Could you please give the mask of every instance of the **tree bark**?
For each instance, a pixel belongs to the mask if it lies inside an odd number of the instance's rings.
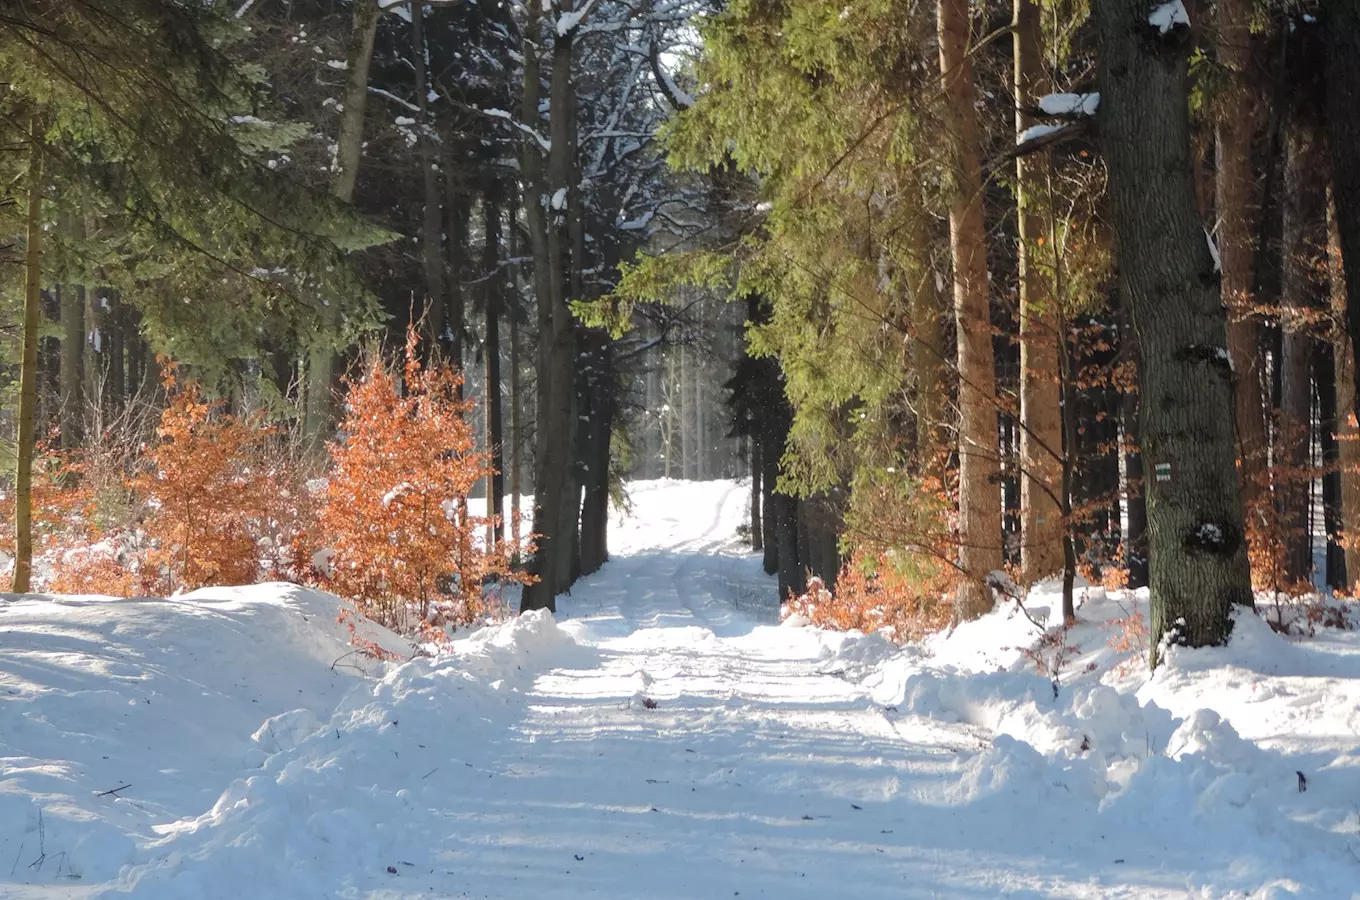
[[[425,292],[422,329],[428,356],[437,356],[443,346],[446,331],[444,262],[441,239],[443,216],[440,201],[440,183],[437,161],[438,157],[435,133],[429,116],[427,54],[424,32],[423,2],[412,2],[411,7],[411,48],[417,110],[416,119],[419,164],[422,172],[423,204],[421,232],[421,254]]]
[[[1102,99],[1097,123],[1109,171],[1109,197],[1121,291],[1128,303],[1140,350],[1140,434],[1145,468],[1151,471],[1146,483],[1149,524],[1152,653],[1166,633],[1191,646],[1223,643],[1230,632],[1232,606],[1252,604],[1233,421],[1233,374],[1227,350],[1227,327],[1219,280],[1197,209],[1191,160],[1188,97],[1188,28],[1177,26],[1164,35],[1148,22],[1148,7],[1142,0],[1103,0],[1092,9],[1099,43]]]
[[[1320,6],[1320,17],[1327,48],[1325,79],[1327,136],[1331,159],[1337,231],[1347,298],[1345,319],[1352,357],[1349,369],[1353,380],[1360,380],[1360,277],[1360,167],[1354,160],[1355,147],[1360,147],[1360,0],[1323,0]],[[1360,413],[1360,389],[1351,396]]]
[[[504,444],[500,335],[503,299],[502,294],[503,277],[499,270],[501,233],[501,213],[499,197],[493,182],[483,195],[484,241],[482,266],[485,297],[484,305],[486,324],[484,352],[485,370],[485,384],[486,442],[490,455],[491,470],[487,478],[488,542],[492,547],[504,539]]]
[[[799,554],[799,538],[798,501],[793,497],[780,493],[774,493],[772,502],[777,552],[778,591],[781,602],[786,601],[792,595],[802,594],[806,590],[805,577]]]
[[[1221,263],[1222,298],[1229,310],[1228,345],[1235,373],[1234,407],[1244,504],[1249,514],[1267,487],[1264,473],[1267,454],[1267,426],[1262,387],[1264,354],[1260,352],[1260,319],[1253,311],[1254,262],[1257,240],[1255,223],[1259,217],[1252,160],[1252,144],[1255,131],[1255,105],[1245,83],[1250,54],[1251,0],[1221,0],[1216,6],[1219,62],[1225,73],[1226,87],[1221,114],[1216,126],[1216,234]]]
[[[1336,428],[1341,507],[1340,515],[1347,581],[1343,588],[1349,589],[1360,576],[1360,528],[1355,527],[1360,524],[1360,427],[1357,427],[1355,361],[1347,331],[1343,326],[1333,335],[1334,379],[1336,394]],[[1328,266],[1330,301],[1334,315],[1344,323],[1347,297],[1336,211],[1329,190],[1328,209]]]
[[[958,436],[959,472],[959,564],[967,579],[956,594],[956,614],[963,619],[975,618],[992,609],[993,597],[985,582],[991,572],[1002,568],[1000,471],[994,361],[990,319],[990,307],[975,88],[970,54],[970,8],[967,0],[938,0],[938,34],[945,101],[942,119],[950,139],[951,178],[949,210],[958,359],[960,420]]]
[[[1134,589],[1148,587],[1149,565],[1147,539],[1147,511],[1144,481],[1145,475],[1140,439],[1139,419],[1140,395],[1137,389],[1123,391],[1121,409],[1126,484],[1124,496],[1126,525],[1122,538],[1129,587]],[[1137,369],[1141,366],[1137,337],[1134,332],[1126,298],[1121,292],[1120,306],[1121,350]]]
[[[593,348],[587,380],[587,406],[582,417],[586,420],[582,436],[583,462],[583,496],[580,520],[580,566],[582,574],[590,574],[598,570],[608,559],[608,522],[610,447],[615,409],[615,379],[610,341],[607,334],[591,333]]]
[[[1041,180],[1048,161],[1046,152],[1018,156],[1016,188],[1019,283],[1020,387],[1020,428],[1019,443],[1021,534],[1021,564],[1024,579],[1029,583],[1054,574],[1064,567],[1063,512],[1056,502],[1064,477],[1061,455],[1063,444],[1058,360],[1057,298],[1053,293],[1055,263],[1042,193]],[[1040,33],[1040,12],[1037,0],[1015,0],[1013,21],[1015,122],[1017,136],[1035,123],[1025,110],[1046,92]]]
[[[524,440],[522,421],[523,400],[520,374],[521,358],[519,313],[520,267],[517,261],[513,266],[512,286],[515,300],[509,311],[508,322],[510,333],[510,439],[509,486],[511,499],[510,528],[513,555],[517,559],[521,551],[521,529],[520,525],[522,486],[522,467]],[[512,203],[511,226],[509,232],[510,254],[513,259],[519,259],[518,230],[515,226]]]
[[[555,596],[570,587],[572,560],[576,554],[574,521],[579,523],[579,492],[573,470],[576,457],[576,364],[575,325],[569,309],[570,241],[562,201],[570,191],[580,188],[574,183],[575,149],[571,140],[573,132],[572,59],[575,28],[557,36],[553,44],[550,89],[550,145],[546,191],[537,190],[526,205],[527,210],[545,202],[550,208],[546,225],[546,258],[535,257],[535,267],[544,270],[546,294],[539,294],[538,418],[535,475],[535,528],[538,538],[531,570],[539,579],[523,593],[522,609],[555,608]],[[560,9],[561,14],[571,13],[569,1]]]
[[[902,213],[907,224],[909,245],[905,263],[905,272],[908,282],[910,327],[914,338],[910,343],[909,362],[916,376],[916,425],[917,449],[922,472],[939,480],[942,488],[948,450],[948,430],[945,411],[948,404],[948,378],[944,320],[946,311],[929,219],[921,189],[909,173],[904,175]]]
[[[106,401],[106,408],[110,416],[118,416],[126,405],[125,344],[127,310],[118,291],[112,290],[107,293],[109,308],[105,323],[108,333]]]
[[[1282,332],[1280,425],[1275,456],[1277,471],[1275,490],[1277,528],[1284,547],[1283,573],[1285,590],[1301,589],[1311,578],[1312,554],[1310,527],[1311,485],[1310,460],[1312,412],[1311,366],[1314,340],[1307,326],[1311,304],[1311,266],[1307,227],[1322,212],[1312,196],[1316,183],[1312,176],[1317,163],[1309,136],[1301,127],[1290,127],[1285,140],[1285,164],[1282,221],[1282,288],[1280,322]]]
[[[751,544],[753,552],[762,553],[764,549],[764,539],[762,517],[762,454],[760,444],[753,436],[749,443],[751,483],[751,490],[749,503]]]
[[[382,12],[376,0],[355,0],[346,58],[347,63],[342,115],[333,168],[332,195],[345,203],[352,203],[361,162],[369,77],[378,24]],[[309,350],[306,365],[307,383],[304,431],[313,449],[318,451],[336,420],[335,383],[338,356],[329,341],[318,341],[317,345]],[[330,328],[338,327],[340,320],[339,304],[332,301],[323,312],[325,323]]]
[[[43,236],[41,200],[44,168],[43,129],[36,114],[30,124],[24,271],[24,295],[22,345],[17,430],[15,496],[15,562],[12,589],[15,593],[27,593],[31,587],[32,563],[32,473],[35,445],[35,416],[37,401],[37,357],[41,311],[41,293]]]
[[[59,379],[60,383],[61,407],[59,422],[61,449],[68,450],[78,447],[83,440],[84,408],[83,373],[82,369],[84,344],[84,301],[74,284],[59,288],[62,335]]]
[[[343,109],[334,165],[333,195],[347,204],[353,201],[361,159],[370,71],[378,24],[382,13],[377,0],[354,0],[346,60],[347,65],[343,102]]]
[[[1337,436],[1338,430],[1336,371],[1332,343],[1324,340],[1315,340],[1313,363],[1317,395],[1320,454],[1323,471],[1321,490],[1323,509],[1323,522],[1326,539],[1325,570],[1326,584],[1335,591],[1344,591],[1348,585],[1345,554],[1341,539],[1343,528],[1342,509],[1342,476]]]

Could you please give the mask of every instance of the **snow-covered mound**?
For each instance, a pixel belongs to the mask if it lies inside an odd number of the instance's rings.
[[[0,603],[0,854],[15,864],[0,870],[0,896],[6,881],[89,885],[111,879],[137,857],[137,846],[156,838],[156,826],[212,807],[227,780],[296,738],[296,721],[329,717],[337,702],[375,665],[350,655],[348,635],[336,621],[337,598],[284,585],[198,591],[173,600],[31,597]],[[397,653],[411,650],[399,637],[365,622],[364,635]],[[288,719],[261,733],[263,721],[282,714]]]
[[[285,585],[204,591],[168,601],[25,597],[0,606],[0,898],[133,897],[150,900],[459,897],[517,898],[928,897],[1197,898],[1201,900],[1356,900],[1360,889],[1360,634],[1325,630],[1304,641],[1284,638],[1244,613],[1227,648],[1172,651],[1154,676],[1120,640],[1147,597],[1083,590],[1079,626],[1053,639],[1054,592],[1036,592],[1022,616],[1014,604],[909,649],[876,637],[775,625],[773,585],[737,538],[748,497],[737,482],[635,484],[633,511],[610,522],[614,560],[559,601],[559,616],[538,612],[464,636],[435,657],[413,657],[400,638],[363,623],[361,632],[404,658],[380,664],[352,652],[335,598]]]

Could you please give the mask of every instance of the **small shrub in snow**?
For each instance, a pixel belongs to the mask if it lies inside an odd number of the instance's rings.
[[[148,588],[159,595],[211,585],[253,583],[260,578],[260,547],[278,532],[281,491],[286,495],[283,473],[271,466],[266,449],[273,430],[258,417],[240,418],[225,412],[221,404],[204,400],[196,383],[179,381],[174,365],[166,365],[162,379],[169,398],[152,446],[144,453],[145,464],[129,483],[145,504],[143,571]]]
[[[818,578],[811,578],[804,593],[789,600],[784,609],[785,617],[800,616],[816,626],[838,630],[882,631],[898,642],[914,640],[949,626],[953,610],[947,596],[954,575],[944,566],[913,554],[882,554],[874,559],[861,553],[848,562],[840,573],[834,593]]]
[[[318,522],[332,552],[327,586],[355,604],[360,613],[394,630],[410,633],[427,626],[475,621],[486,609],[483,585],[493,579],[519,579],[511,570],[507,543],[488,550],[481,538],[488,520],[467,514],[468,493],[490,473],[489,457],[476,449],[473,430],[466,418],[473,404],[460,398],[461,374],[447,366],[426,367],[419,362],[416,332],[409,332],[401,374],[376,355],[363,377],[349,383],[341,440],[331,446],[332,465]]]

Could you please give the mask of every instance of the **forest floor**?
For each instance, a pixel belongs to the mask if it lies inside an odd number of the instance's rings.
[[[1012,606],[919,646],[900,650],[881,639],[778,624],[771,583],[737,540],[747,498],[739,484],[652,482],[632,485],[633,509],[612,525],[613,561],[562,599],[557,618],[537,613],[471,634],[437,657],[381,664],[350,654],[334,597],[286,585],[206,590],[171,600],[26,598],[0,604],[0,898],[279,898],[780,898],[1360,898],[1360,634],[1336,629],[1288,640],[1246,615],[1228,649],[1175,652],[1153,676],[1133,653],[1111,648],[1145,598],[1086,589],[1074,630],[1035,649],[1043,630]],[[1030,616],[1044,624],[1056,598],[1040,591],[1027,602]],[[398,638],[364,625],[364,634],[399,650]]]

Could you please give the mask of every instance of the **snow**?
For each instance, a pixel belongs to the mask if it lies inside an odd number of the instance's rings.
[[[1189,26],[1190,22],[1186,8],[1181,0],[1171,0],[1171,2],[1164,3],[1157,6],[1150,12],[1148,19],[1150,25],[1157,28],[1161,34],[1165,35],[1177,26]]]
[[[1155,675],[1133,654],[1110,647],[1128,613],[1147,613],[1146,594],[1079,588],[1078,626],[1040,647],[1034,642],[1060,615],[1056,586],[1041,584],[1022,615],[1015,603],[907,649],[874,635],[827,633],[802,620],[778,624],[771,580],[735,537],[749,498],[745,484],[633,482],[631,513],[611,520],[612,561],[558,600],[560,614],[534,613],[463,636],[435,657],[414,657],[401,639],[364,622],[359,628],[402,659],[378,664],[349,648],[335,597],[283,584],[199,591],[171,601],[25,597],[0,605],[0,859],[0,896],[36,900],[73,897],[198,898],[616,897],[1193,898],[1257,900],[1360,898],[1360,634],[1323,629],[1311,640],[1284,639],[1254,614],[1239,614],[1230,646],[1200,651],[1171,646]]]
[[[1206,229],[1204,233],[1213,264],[1213,269],[1216,273],[1221,271],[1221,256],[1218,248],[1211,234]]]
[[[1029,142],[1063,130],[1067,125],[1063,123],[1042,123],[1028,127],[1018,134],[1016,141],[1017,146],[1022,145]]]
[[[1084,116],[1094,116],[1098,109],[1100,100],[1100,93],[1057,93],[1045,95],[1038,100],[1039,107],[1045,114],[1055,116],[1073,115]]]
[[[568,189],[564,187],[556,190],[550,199],[550,207],[555,210],[560,210],[565,208]]]

